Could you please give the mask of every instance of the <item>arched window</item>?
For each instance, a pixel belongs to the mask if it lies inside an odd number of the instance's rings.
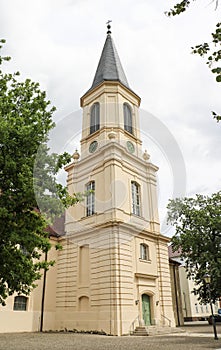
[[[13,310],[16,311],[26,311],[27,309],[27,302],[28,298],[24,296],[16,296],[14,299],[14,305]]]
[[[140,204],[140,185],[137,183],[133,181],[131,183],[132,204],[132,213],[139,216],[141,215]]]
[[[143,243],[141,243],[140,246],[140,259],[145,260],[149,260],[149,249],[148,245],[147,245]]]
[[[86,197],[86,215],[89,216],[94,214],[95,212],[95,183],[96,182],[92,181],[91,182],[87,184],[86,188],[86,192],[87,191],[89,192]]]
[[[94,103],[92,107],[91,106],[90,119],[90,134],[91,134],[100,129],[100,107],[99,103]]]
[[[132,118],[132,114],[131,107],[126,103],[125,102],[123,106],[124,116],[124,129],[130,133],[133,134]]]

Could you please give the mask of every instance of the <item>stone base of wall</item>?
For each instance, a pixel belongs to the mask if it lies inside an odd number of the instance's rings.
[[[184,322],[199,321],[206,321],[208,317],[204,316],[206,317],[199,316],[201,317],[184,317]]]

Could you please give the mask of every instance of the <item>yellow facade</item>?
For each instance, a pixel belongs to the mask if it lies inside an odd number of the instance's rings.
[[[42,293],[43,289],[43,277],[40,281],[36,281],[37,287],[33,291],[27,298],[26,310],[14,310],[15,304],[15,299],[17,294],[9,297],[6,301],[6,306],[0,306],[0,333],[7,332],[17,332],[38,331],[40,330],[41,314]],[[45,300],[44,315],[44,329],[55,329],[55,320],[56,298],[55,287],[56,289],[57,267],[56,263],[55,266],[51,267],[47,273],[46,284]],[[48,254],[48,260],[57,261],[57,252],[53,245],[57,243],[57,239],[51,237],[52,248]]]
[[[66,270],[60,269],[63,273],[60,277],[64,286],[60,293],[61,309],[57,310],[57,328],[64,327],[71,329],[75,328],[79,330],[102,330],[109,334],[120,335],[129,333],[132,325],[135,320],[140,324],[145,324],[143,295],[147,295],[149,306],[149,323],[153,325],[174,325],[174,318],[172,306],[167,244],[169,240],[161,235],[158,214],[156,173],[158,169],[144,154],[140,138],[139,117],[139,110],[140,98],[119,82],[104,81],[98,86],[85,94],[81,100],[83,111],[83,120],[80,159],[67,166],[69,192],[84,192],[88,183],[93,182],[95,186],[95,210],[92,216],[86,214],[86,200],[69,209],[66,214],[65,239],[66,249],[59,253],[62,257],[62,261],[67,260]],[[96,102],[100,104],[100,128],[96,131],[90,134],[90,123],[91,109]],[[140,214],[136,215],[132,213],[132,206],[131,185],[132,181],[139,185],[140,191]],[[124,130],[123,104],[127,102],[131,109],[133,120],[133,134]],[[144,243],[148,249],[148,259],[140,259],[140,247]],[[135,146],[132,154],[126,146],[129,140]],[[94,141],[98,144],[95,152],[90,152],[90,146]],[[68,280],[70,289],[66,289]]]
[[[80,157],[74,157],[74,161],[66,167],[68,177],[67,182],[69,193],[83,192],[91,186],[93,190],[84,201],[67,210],[65,222],[65,235],[59,239],[64,249],[56,253],[56,266],[48,273],[46,287],[46,298],[44,314],[44,330],[102,330],[109,334],[118,335],[129,334],[135,324],[143,325],[174,326],[167,244],[169,239],[161,235],[158,213],[156,172],[158,168],[150,162],[147,152],[143,151],[140,136],[139,113],[140,98],[122,80],[118,79],[104,79],[91,88],[81,99],[81,106],[83,110],[82,133]],[[30,312],[17,312],[16,317],[22,317],[23,326],[14,327],[6,326],[0,331],[31,330],[38,330],[40,313],[40,299],[42,286],[41,282],[30,298]],[[91,122],[95,103],[99,108],[99,122],[94,131]],[[130,128],[125,127],[125,113],[129,113]],[[112,39],[108,33],[108,45],[112,44]],[[116,65],[119,70],[119,58],[116,58]],[[109,59],[107,54],[104,59]]]

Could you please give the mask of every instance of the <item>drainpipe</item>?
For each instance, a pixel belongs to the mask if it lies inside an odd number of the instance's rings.
[[[177,316],[178,326],[180,326],[180,321],[179,306],[178,294],[177,279],[176,269],[176,265],[173,266],[174,282],[175,296],[176,310]]]
[[[46,268],[44,268],[43,279],[42,293],[41,308],[40,325],[40,332],[44,331],[43,330],[44,313],[44,306],[45,298],[46,282],[46,275],[47,271]],[[48,257],[48,253],[46,250],[45,255],[45,262],[47,262]]]

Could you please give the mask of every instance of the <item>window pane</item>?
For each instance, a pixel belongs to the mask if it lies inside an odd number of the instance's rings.
[[[149,254],[148,249],[149,249],[147,245],[145,244],[140,244],[140,259],[144,260],[148,260],[149,258]]]
[[[95,131],[99,130],[100,126],[100,107],[99,103],[95,103],[92,107],[91,109],[90,122],[90,134],[94,133]]]
[[[131,184],[132,196],[132,213],[136,215],[140,216],[140,190],[139,186],[136,182],[132,182]]]
[[[26,311],[27,305],[27,298],[23,296],[16,296],[14,300],[14,310],[17,311]]]
[[[86,215],[89,216],[94,214],[95,212],[95,193],[93,192],[91,193],[89,193],[86,198]],[[87,191],[91,191],[91,190],[95,191],[95,182],[93,181],[87,185]]]
[[[133,134],[132,121],[132,115],[130,106],[128,104],[124,103],[123,107],[124,111],[124,129],[130,133]]]

